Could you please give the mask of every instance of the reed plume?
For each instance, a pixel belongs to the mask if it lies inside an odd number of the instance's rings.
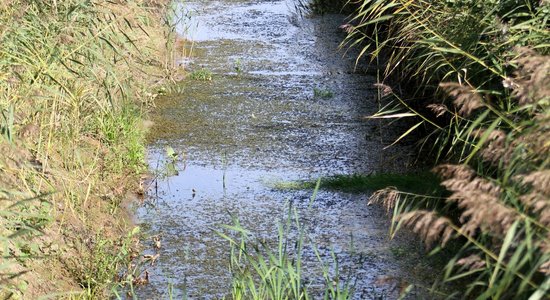
[[[451,222],[448,218],[439,216],[434,211],[417,210],[399,215],[398,219],[402,224],[409,227],[423,239],[427,247],[430,248],[434,242],[439,241],[444,246],[453,237],[454,229],[450,226]]]
[[[453,104],[459,109],[459,113],[464,116],[468,116],[472,114],[472,112],[484,106],[483,103],[483,99],[481,95],[471,88],[466,86],[459,83],[451,82],[446,82],[444,83],[440,83],[439,87],[454,99]]]

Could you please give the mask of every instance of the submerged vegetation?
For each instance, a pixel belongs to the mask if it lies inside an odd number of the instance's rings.
[[[333,92],[329,89],[318,88],[314,88],[313,90],[315,99],[316,98],[324,98],[326,99],[331,98],[334,96]]]
[[[411,193],[438,193],[442,194],[445,191],[440,187],[438,178],[433,173],[427,172],[419,172],[415,173],[395,174],[385,173],[381,173],[365,175],[358,174],[352,175],[337,175],[321,179],[320,187],[323,188],[347,192],[371,192],[391,186],[401,191]],[[315,187],[315,182],[311,181],[296,181],[292,182],[276,182],[272,184],[273,188],[286,190],[293,189],[311,189]]]
[[[1,239],[0,284],[0,298],[33,299],[46,295],[73,298],[104,298],[107,290],[120,284],[120,267],[126,265],[135,254],[136,239],[120,207],[130,192],[139,192],[139,176],[144,170],[144,136],[147,124],[143,122],[144,114],[155,98],[150,87],[173,75],[173,63],[166,51],[172,32],[162,21],[163,1],[152,0],[118,1],[35,1],[1,0],[0,5],[0,150],[0,233]],[[132,280],[131,274],[122,278]]]
[[[457,239],[462,245],[449,262],[443,275],[447,282],[467,280],[466,294],[456,296],[483,299],[542,299],[547,297],[550,286],[550,143],[550,35],[548,24],[550,16],[550,2],[545,0],[477,0],[447,1],[363,0],[352,3],[357,9],[349,23],[342,26],[348,33],[344,46],[361,48],[359,58],[366,57],[383,65],[384,80],[378,84],[385,105],[371,118],[388,119],[410,118],[413,124],[400,138],[421,130],[425,137],[419,143],[421,149],[430,151],[438,164],[433,170],[441,179],[448,196],[419,193],[413,195],[398,188],[385,188],[375,193],[370,201],[383,203],[393,214],[394,228],[410,227],[424,239],[429,247],[439,241],[436,251],[451,239]],[[397,93],[404,88],[409,94]]]

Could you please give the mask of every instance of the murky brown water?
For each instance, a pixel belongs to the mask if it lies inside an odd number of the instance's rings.
[[[349,279],[355,282],[355,299],[394,299],[400,287],[409,282],[428,286],[431,271],[420,258],[420,244],[404,238],[392,241],[388,239],[388,221],[380,209],[366,206],[366,195],[321,191],[311,210],[305,210],[312,191],[281,191],[272,189],[270,183],[338,174],[366,173],[374,171],[398,171],[406,167],[408,148],[381,149],[393,138],[391,131],[366,122],[363,117],[376,111],[378,107],[373,86],[374,79],[367,71],[354,66],[354,57],[344,57],[336,50],[344,34],[338,28],[344,17],[335,15],[301,18],[293,8],[291,0],[257,1],[193,1],[182,4],[182,13],[193,16],[179,32],[193,42],[194,55],[184,62],[189,71],[205,69],[214,73],[211,81],[187,80],[181,83],[182,94],[160,98],[155,116],[156,126],[149,149],[150,167],[154,169],[166,160],[164,147],[168,145],[184,155],[178,164],[179,174],[159,179],[149,193],[146,205],[138,209],[136,217],[149,235],[162,235],[161,255],[155,266],[148,267],[151,283],[138,289],[139,299],[166,299],[169,286],[173,286],[175,298],[179,299],[185,294],[192,299],[218,299],[226,296],[230,289],[228,244],[213,232],[221,224],[231,224],[230,213],[240,216],[243,226],[265,239],[276,239],[277,224],[285,214],[288,201],[302,208],[302,219],[310,228],[309,235],[328,259],[332,247],[344,269],[351,270]],[[315,97],[314,89],[330,91],[332,97]],[[305,251],[306,260],[315,261],[313,253]],[[379,138],[382,131],[385,141]]]

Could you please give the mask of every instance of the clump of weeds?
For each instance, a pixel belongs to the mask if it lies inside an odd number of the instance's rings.
[[[313,299],[318,296],[327,299],[338,299],[343,300],[353,298],[353,285],[351,280],[344,280],[335,254],[331,253],[331,262],[323,258],[315,245],[308,237],[307,226],[299,220],[298,210],[290,205],[286,219],[279,225],[276,245],[271,245],[263,240],[254,237],[253,233],[243,227],[237,218],[233,216],[233,224],[225,226],[217,233],[229,242],[231,248],[230,255],[230,270],[233,277],[231,293],[231,299],[252,299],[256,300],[267,299]],[[312,248],[321,270],[320,275],[324,281],[321,290],[311,291],[306,283],[306,278],[311,279],[311,275],[304,268],[303,255],[305,248]],[[317,182],[313,195],[310,201],[310,207],[319,188],[319,182]]]
[[[236,59],[234,63],[234,70],[236,73],[238,78],[242,76],[244,72],[243,65],[241,59]]]
[[[315,88],[313,89],[314,97],[317,98],[323,98],[328,99],[333,97],[334,95],[334,94],[330,89],[324,88]]]
[[[201,69],[194,71],[188,74],[188,78],[199,81],[211,81],[212,79],[212,75],[213,75],[211,71],[204,68],[201,68]]]

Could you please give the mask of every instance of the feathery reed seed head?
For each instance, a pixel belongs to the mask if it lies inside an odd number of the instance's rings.
[[[418,210],[402,214],[397,219],[406,226],[410,228],[422,238],[429,249],[434,243],[439,240],[443,247],[452,238],[454,230],[449,224],[452,222],[447,218],[439,216],[434,211],[421,210]]]
[[[467,257],[462,258],[457,261],[457,265],[463,266],[470,270],[473,270],[482,268],[486,265],[485,261],[480,258],[479,255],[474,254]]]
[[[447,106],[443,104],[434,103],[432,104],[427,105],[427,109],[428,108],[435,114],[436,118],[440,117],[448,111],[448,110]]]
[[[381,83],[375,83],[374,86],[377,87],[381,94],[381,97],[385,97],[393,93],[393,91],[391,87],[385,84]]]
[[[454,178],[455,179],[470,180],[476,176],[476,173],[469,166],[465,165],[443,164],[441,164],[432,169],[433,172],[438,175],[444,179]]]
[[[514,82],[511,86],[513,90],[513,94],[518,100],[520,105],[538,103],[544,100],[548,103],[550,100],[550,57],[537,54],[534,50],[524,47],[517,50],[519,56],[512,62],[518,65],[517,71],[516,69]]]
[[[477,92],[471,88],[460,84],[455,82],[447,82],[445,83],[440,83],[439,86],[442,89],[450,96],[454,99],[453,104],[459,109],[459,113],[464,116],[469,116],[475,110],[483,106],[483,99],[481,95]]]
[[[396,203],[399,199],[400,196],[398,191],[394,187],[390,187],[380,190],[376,191],[369,199],[368,205],[374,204],[381,203],[388,213],[392,210]]]

